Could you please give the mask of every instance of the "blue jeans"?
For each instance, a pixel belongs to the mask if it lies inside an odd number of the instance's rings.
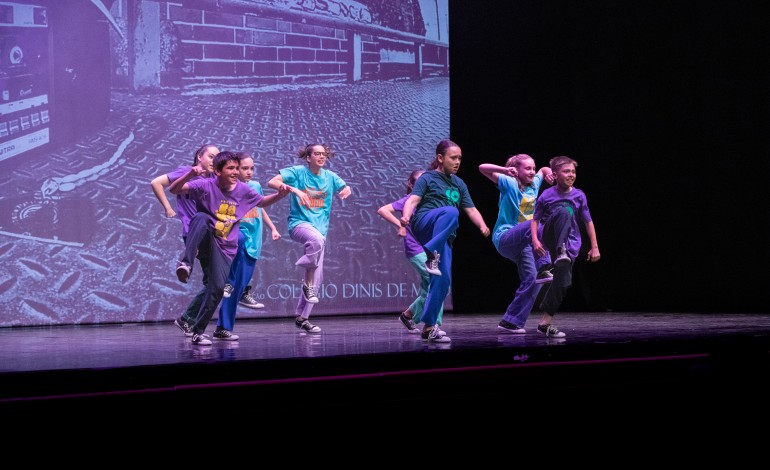
[[[248,253],[244,244],[244,238],[243,233],[239,231],[238,241],[239,241],[237,253],[233,261],[227,281],[234,289],[229,298],[223,299],[219,312],[217,327],[221,327],[232,332],[234,329],[234,323],[238,304],[246,287],[250,282],[255,269],[256,259],[251,257]]]
[[[439,253],[439,269],[443,275],[439,276],[430,275],[430,279],[426,301],[421,320],[427,328],[436,325],[446,297],[451,285],[452,249],[448,242],[455,232],[459,225],[459,212],[457,208],[450,206],[444,206],[432,210],[421,216],[417,222],[411,225],[412,231],[417,241],[423,245],[424,249],[432,254],[435,251]]]
[[[504,320],[523,329],[542,286],[535,283],[538,271],[531,244],[531,226],[529,222],[524,222],[516,225],[505,232],[501,237],[498,244],[498,252],[503,256],[516,264],[520,283],[513,300],[509,305],[503,317]]]

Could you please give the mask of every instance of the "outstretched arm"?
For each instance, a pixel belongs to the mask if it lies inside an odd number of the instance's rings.
[[[307,194],[295,187],[290,186],[285,184],[281,175],[279,174],[274,177],[268,182],[268,186],[274,189],[279,190],[283,187],[288,188],[289,192],[295,195],[299,200],[300,205],[306,207],[310,207],[310,199]]]
[[[278,192],[269,195],[264,197],[257,205],[258,207],[263,208],[273,204],[283,198],[291,192],[290,186],[281,183],[278,188]]]
[[[595,262],[600,259],[600,254],[596,234],[595,227],[592,220],[585,224],[587,234],[591,243],[591,247],[588,253],[588,261]]]
[[[167,175],[163,174],[155,178],[151,182],[151,188],[154,194],[163,207],[164,208],[166,217],[171,218],[176,216],[176,213],[172,207],[165,193],[165,188],[171,184]]]
[[[517,170],[513,167],[505,167],[493,164],[486,163],[479,166],[479,171],[486,177],[496,184],[498,183],[499,175],[501,174],[505,174],[512,177],[517,177]]]
[[[486,224],[480,212],[474,207],[466,207],[465,211],[473,223],[479,228],[481,232],[484,237],[488,237],[490,234],[490,230]]]

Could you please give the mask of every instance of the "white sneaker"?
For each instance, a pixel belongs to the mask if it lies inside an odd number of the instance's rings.
[[[432,275],[441,276],[442,274],[439,268],[439,263],[440,255],[437,251],[433,251],[433,258],[426,260],[425,265],[427,272]]]
[[[228,284],[227,284],[224,286],[223,295],[224,298],[229,298],[234,290],[234,288],[232,285]]]

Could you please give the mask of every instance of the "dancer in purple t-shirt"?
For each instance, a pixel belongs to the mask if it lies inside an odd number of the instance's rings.
[[[532,250],[536,255],[543,256],[548,251],[553,261],[553,280],[540,305],[544,313],[538,325],[538,331],[550,337],[565,337],[565,333],[558,330],[551,322],[572,282],[572,267],[581,247],[581,236],[579,222],[584,223],[591,245],[587,257],[588,261],[595,262],[601,259],[595,229],[588,206],[585,193],[573,186],[576,178],[577,161],[565,156],[552,157],[549,163],[556,180],[556,185],[543,191],[538,199],[531,223]],[[538,235],[538,227],[542,222],[542,244]]]
[[[218,153],[213,162],[215,178],[206,178],[187,182],[205,171],[201,166],[192,167],[188,173],[173,182],[169,187],[171,194],[187,194],[196,204],[197,213],[191,218],[185,244],[185,252],[177,268],[177,278],[186,284],[192,269],[192,261],[197,256],[203,269],[204,288],[191,302],[191,306],[202,293],[202,300],[192,324],[187,324],[182,316],[174,323],[186,333],[191,332],[193,345],[210,345],[211,341],[203,334],[223,295],[223,290],[238,246],[239,221],[254,207],[267,207],[290,193],[285,185],[278,187],[278,192],[265,197],[238,179],[240,158],[234,153],[225,151]]]
[[[403,238],[406,258],[415,269],[420,279],[420,288],[418,296],[405,311],[398,318],[410,333],[421,333],[416,324],[420,323],[430,282],[430,274],[426,269],[427,256],[422,246],[414,237],[410,226],[402,226],[400,219],[395,216],[395,212],[403,212],[404,205],[412,190],[417,179],[423,174],[426,170],[416,170],[411,172],[406,185],[406,195],[398,200],[380,207],[377,212],[384,219],[397,227],[397,235]],[[443,304],[438,315],[436,325],[441,325],[443,314]]]

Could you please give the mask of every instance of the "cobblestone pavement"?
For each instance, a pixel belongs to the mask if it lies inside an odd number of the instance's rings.
[[[198,265],[189,284],[183,285],[172,274],[182,246],[178,219],[166,219],[148,184],[152,178],[192,161],[192,150],[211,141],[221,149],[250,151],[255,157],[255,177],[269,193],[267,182],[280,168],[299,163],[295,153],[302,144],[318,141],[332,144],[336,155],[328,166],[350,185],[354,194],[345,201],[335,198],[328,240],[322,301],[313,309],[313,315],[397,311],[404,308],[413,297],[414,272],[404,258],[403,245],[392,226],[376,215],[377,207],[403,196],[405,180],[411,170],[425,167],[432,159],[436,143],[449,135],[449,78],[432,78],[421,81],[375,82],[236,95],[136,95],[113,91],[110,117],[101,131],[40,156],[10,159],[0,166],[0,261],[4,267],[0,274],[0,326],[173,320],[178,316],[201,285]],[[293,315],[301,273],[294,265],[303,247],[289,239],[285,224],[289,205],[284,201],[266,209],[284,237],[274,242],[267,237],[255,273],[255,291],[267,308],[259,311],[238,310],[241,317]]]

